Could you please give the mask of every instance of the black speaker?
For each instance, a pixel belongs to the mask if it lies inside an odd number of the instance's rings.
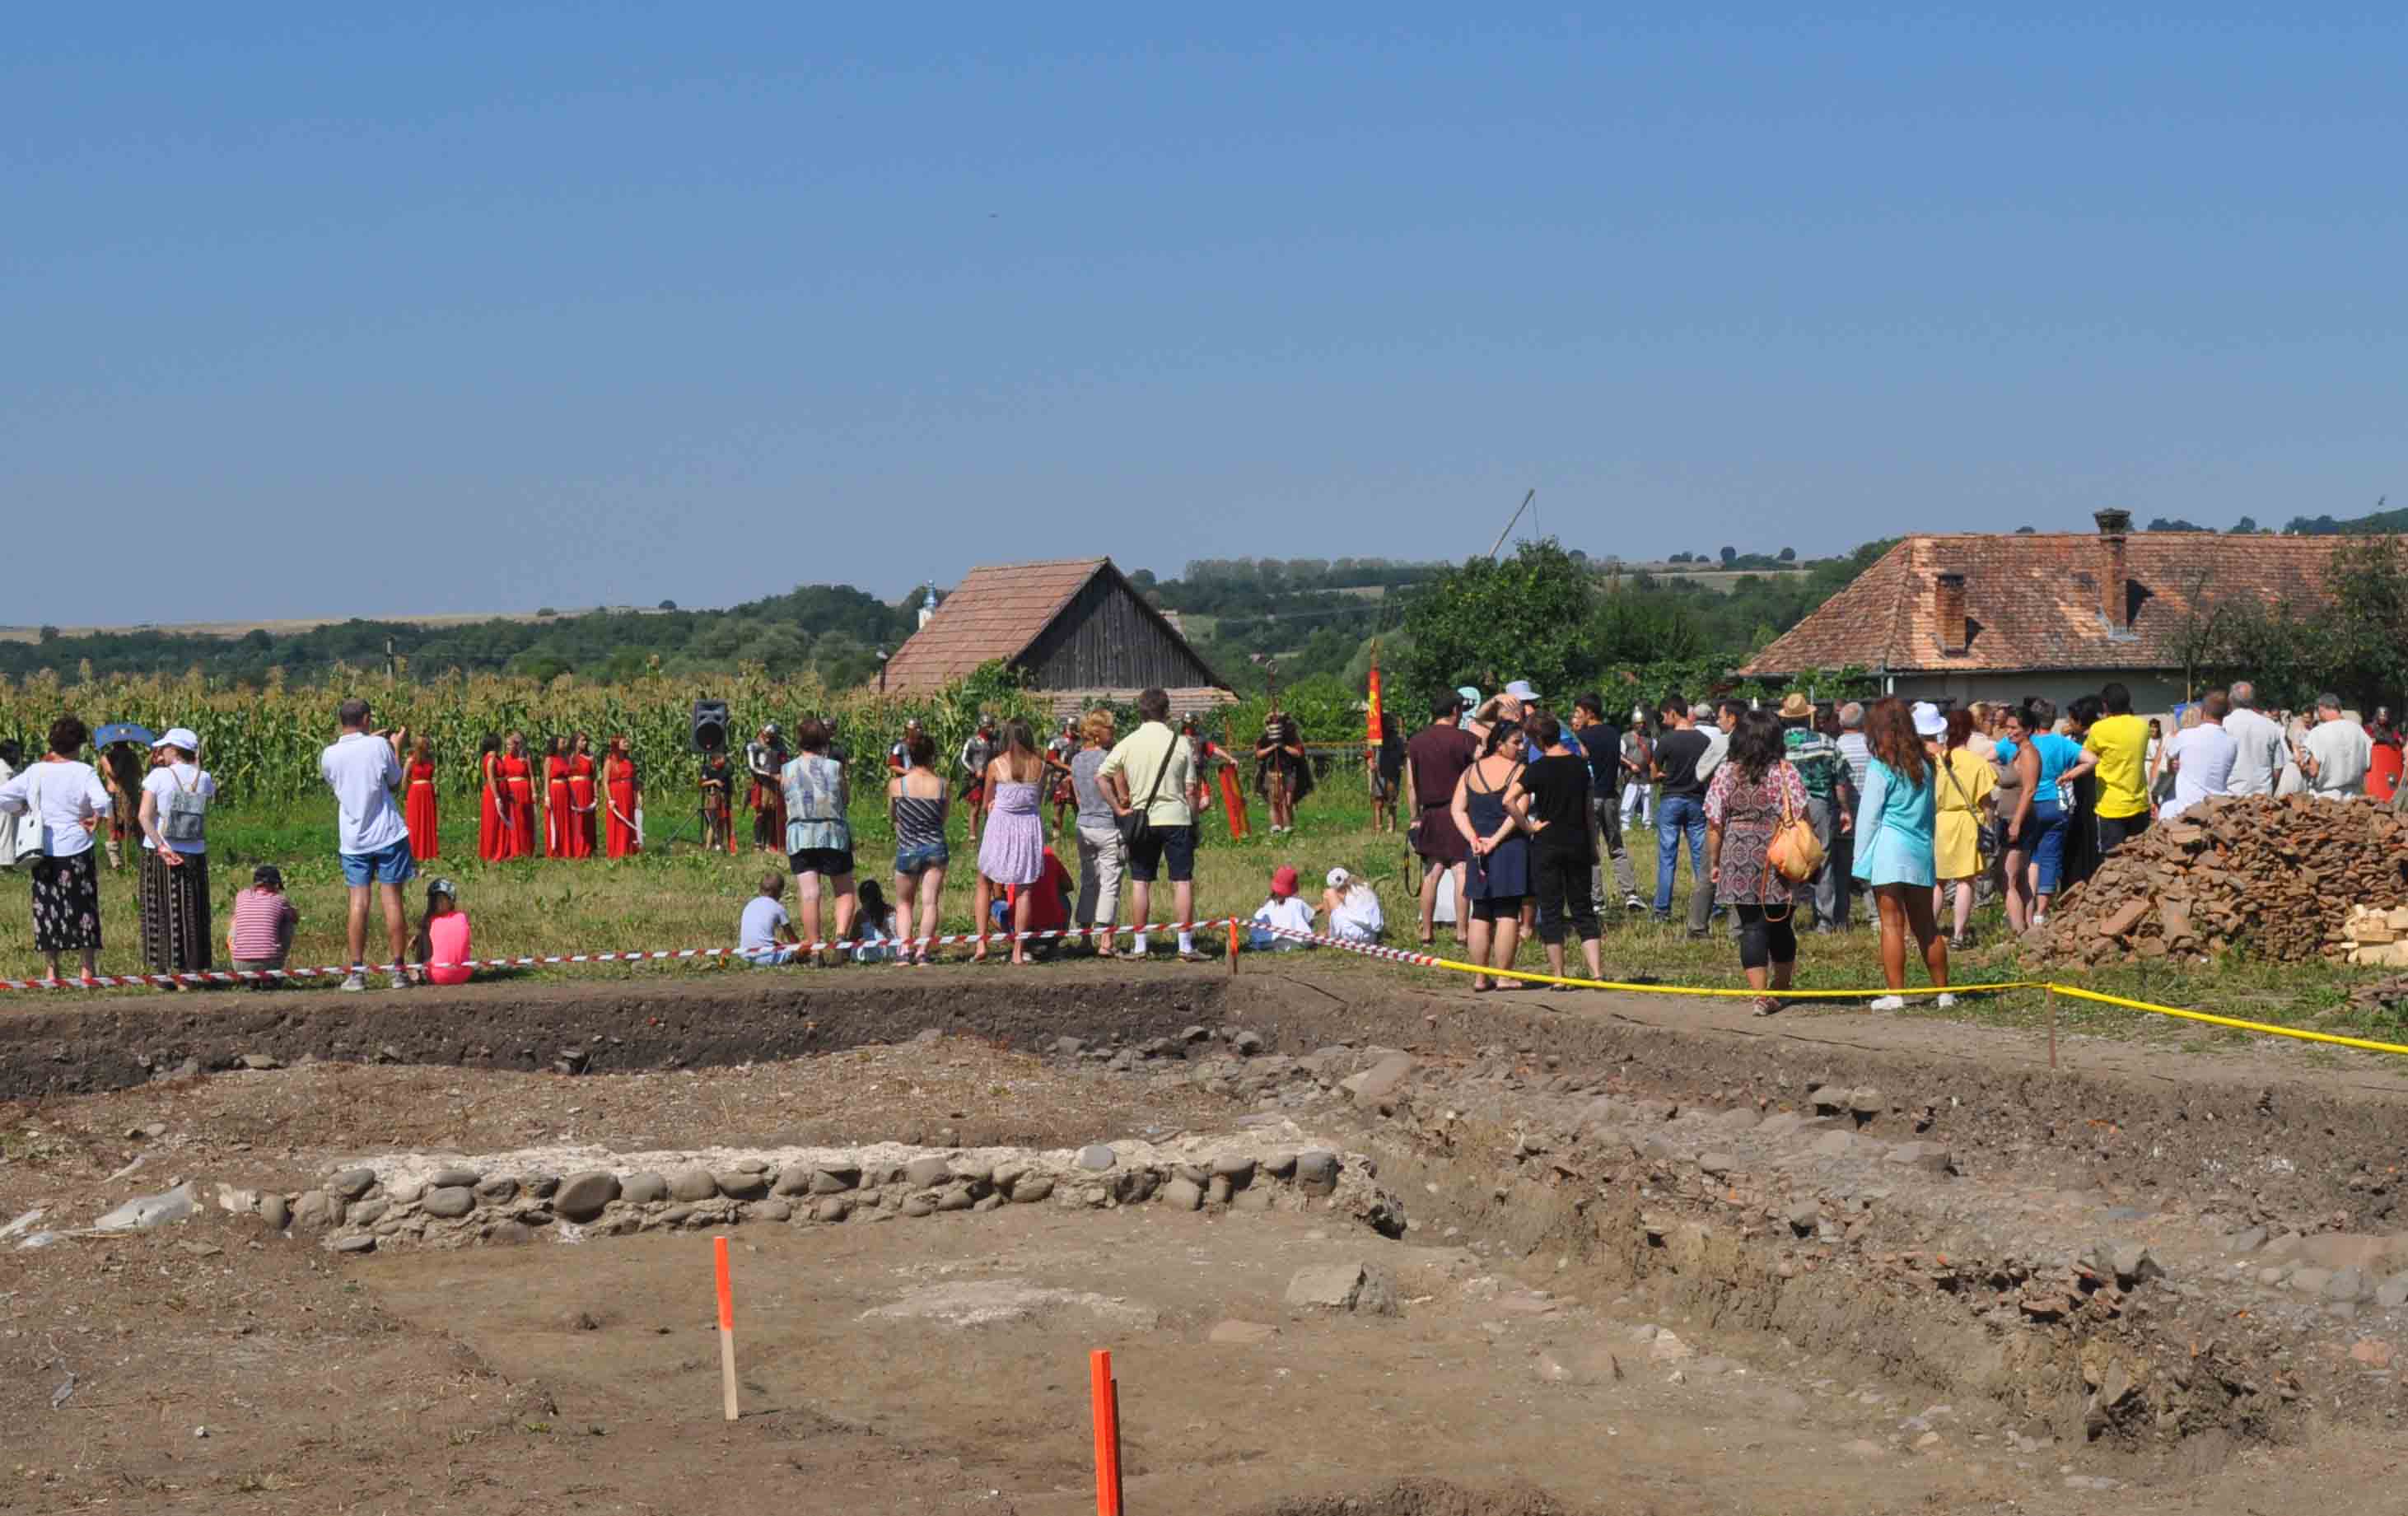
[[[719,752],[726,750],[728,735],[728,707],[725,701],[705,699],[695,702],[692,714],[691,739],[694,750],[700,752]]]

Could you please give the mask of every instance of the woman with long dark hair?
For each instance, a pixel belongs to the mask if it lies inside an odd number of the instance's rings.
[[[935,741],[915,725],[903,739],[906,768],[888,781],[890,818],[896,840],[896,963],[925,965],[929,960],[930,942],[940,931],[940,902],[950,854],[946,833],[951,794],[944,779],[934,771]]]
[[[1932,743],[1935,770],[1935,866],[1938,882],[1934,905],[1935,916],[1948,908],[1953,919],[1949,946],[1961,950],[1970,946],[1969,933],[1977,880],[1982,869],[1980,840],[1994,810],[1995,770],[1970,744],[1974,728],[1971,712],[1957,708],[1944,714],[1944,736]]]
[[[595,814],[596,810],[596,770],[589,734],[578,730],[570,737],[565,769],[567,788],[568,810],[564,825],[565,856],[573,859],[590,858],[595,852]]]
[[[45,958],[49,981],[58,982],[60,955],[71,950],[80,953],[83,978],[95,978],[97,952],[103,947],[98,878],[93,848],[93,835],[108,816],[114,801],[95,771],[78,757],[90,736],[83,721],[71,715],[54,721],[48,734],[49,753],[0,787],[0,816],[34,815],[39,824],[42,852],[30,865],[35,947]]]
[[[480,810],[479,851],[481,860],[490,864],[505,858],[509,837],[509,788],[500,771],[502,741],[498,736],[488,732],[480,741],[477,763],[480,778]]]
[[[1948,982],[1947,949],[1934,921],[1934,766],[1906,705],[1892,695],[1876,701],[1866,712],[1863,731],[1870,757],[1855,827],[1854,877],[1871,890],[1879,914],[1884,980],[1892,993],[1873,999],[1871,1009],[1903,1009],[1905,938],[1911,932],[1918,944],[1932,983],[1944,989]],[[1953,1006],[1954,996],[1943,993],[1937,998],[1941,1007]]]
[[[1023,885],[1013,902],[1012,964],[1027,964],[1027,941],[1016,934],[1025,933],[1034,893],[1027,889],[1044,876],[1044,835],[1038,799],[1045,763],[1027,722],[1014,719],[1004,726],[1002,751],[986,766],[984,802],[988,816],[981,836],[973,916],[981,935],[973,960],[986,959],[990,904],[997,888]]]
[[[1717,899],[1731,909],[1738,923],[1741,962],[1750,986],[1758,992],[1755,1013],[1769,1016],[1783,1008],[1778,995],[1792,986],[1798,948],[1793,916],[1799,898],[1812,899],[1812,881],[1789,881],[1770,863],[1768,851],[1784,822],[1808,815],[1808,797],[1801,777],[1785,757],[1785,737],[1780,719],[1768,710],[1752,709],[1740,716],[1725,762],[1717,766],[1703,800],[1710,877]]]
[[[1452,822],[1469,848],[1464,892],[1470,919],[1467,933],[1467,952],[1471,963],[1481,967],[1511,968],[1518,947],[1523,906],[1532,890],[1528,839],[1523,817],[1508,806],[1507,797],[1523,773],[1526,737],[1518,724],[1493,723],[1482,741],[1478,758],[1461,773],[1451,806]],[[1493,988],[1489,975],[1476,973],[1470,988],[1484,994]],[[1518,990],[1521,980],[1499,980],[1494,987]]]
[[[641,839],[636,820],[641,805],[639,779],[630,752],[627,736],[621,734],[611,737],[602,763],[602,791],[608,807],[604,831],[606,857],[614,860],[641,851]]]
[[[544,856],[552,860],[568,856],[567,832],[571,808],[566,738],[557,735],[549,738],[543,764],[545,808],[545,833]]]
[[[507,825],[500,858],[504,860],[535,856],[537,850],[537,813],[535,767],[523,734],[514,730],[507,735],[502,754],[495,765],[507,801],[506,811]]]
[[[412,859],[422,864],[437,858],[439,847],[439,815],[437,795],[436,768],[430,738],[422,734],[415,740],[413,751],[406,766],[404,812],[410,837]]]

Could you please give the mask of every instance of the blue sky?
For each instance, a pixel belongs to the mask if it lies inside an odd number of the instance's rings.
[[[1459,7],[1236,10],[1186,21],[1129,7],[586,7],[550,9],[41,7],[15,18],[0,70],[8,231],[0,239],[0,477],[27,561],[92,571],[19,575],[3,621],[74,622],[728,601],[830,579],[890,594],[982,562],[1098,551],[1166,574],[1202,555],[1459,557],[1483,550],[1530,485],[1541,528],[1598,554],[1793,547],[1810,556],[1906,529],[2081,528],[2105,504],[2222,525],[2408,501],[2402,467],[2407,20],[2383,11],[1647,12],[1469,20]]]

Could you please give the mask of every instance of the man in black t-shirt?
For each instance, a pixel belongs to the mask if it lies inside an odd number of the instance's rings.
[[[1431,723],[1407,743],[1406,776],[1414,801],[1411,842],[1423,865],[1419,894],[1420,941],[1426,946],[1434,940],[1435,914],[1440,872],[1451,873],[1457,905],[1456,937],[1462,938],[1468,846],[1450,814],[1455,793],[1464,772],[1476,758],[1476,743],[1459,725],[1461,708],[1454,691],[1433,698],[1430,708]]]
[[[1692,867],[1692,892],[1689,913],[1691,936],[1703,936],[1713,900],[1705,856],[1704,781],[1697,772],[1711,745],[1706,736],[1697,730],[1686,699],[1675,694],[1664,699],[1658,710],[1665,729],[1656,747],[1656,773],[1662,785],[1657,818],[1658,869],[1653,916],[1659,923],[1670,920],[1672,892],[1683,835],[1687,836]]]
[[[1611,860],[1613,884],[1620,892],[1626,909],[1643,908],[1636,891],[1635,869],[1624,841],[1619,807],[1622,765],[1620,730],[1605,719],[1600,695],[1591,693],[1575,699],[1571,719],[1572,735],[1590,768],[1589,806],[1593,838],[1598,856],[1592,886],[1601,908],[1610,897],[1606,893],[1605,864]]]
[[[1526,724],[1534,756],[1508,790],[1505,806],[1525,815],[1533,834],[1530,865],[1531,886],[1538,906],[1538,929],[1553,975],[1564,974],[1566,924],[1579,933],[1590,979],[1602,978],[1598,939],[1599,926],[1589,873],[1596,855],[1591,845],[1590,769],[1584,753],[1566,744],[1555,718],[1540,714]]]

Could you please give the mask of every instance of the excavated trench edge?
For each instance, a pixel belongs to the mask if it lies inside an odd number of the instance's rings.
[[[0,1021],[0,1098],[127,1086],[185,1067],[233,1067],[243,1054],[523,1069],[575,1065],[591,1072],[732,1065],[903,1040],[929,1026],[1019,1050],[1048,1050],[1062,1037],[1131,1047],[1197,1023],[1240,1023],[1291,1056],[1334,1043],[1410,1048],[1433,1058],[1507,1049],[1544,1058],[1558,1074],[1611,1075],[1621,1091],[1681,1100],[1792,1098],[1814,1082],[1874,1081],[1901,1090],[1961,1154],[2006,1153],[2032,1144],[2094,1142],[2120,1185],[2199,1202],[2216,1197],[2218,1165],[2279,1151],[2254,1198],[2278,1220],[2307,1226],[2379,1222],[2390,1206],[2355,1182],[2372,1155],[2397,1157],[2400,1101],[2286,1081],[2264,1087],[2224,1080],[2140,1080],[1764,1038],[1736,1039],[1639,1023],[1498,1008],[1476,1017],[1392,983],[1153,977],[1049,982],[1043,991],[961,982],[796,988],[770,980],[482,988],[472,995],[411,997],[270,996],[108,1002]],[[2207,1472],[2239,1441],[2288,1439],[2333,1404],[2301,1377],[2227,1355],[2182,1377],[2155,1373],[2100,1412],[2100,1352],[2080,1329],[1997,1337],[1938,1292],[1907,1296],[1840,1269],[1784,1277],[1769,1250],[1699,1219],[1642,1215],[1639,1201],[1496,1180],[1515,1166],[1504,1132],[1435,1158],[1401,1134],[1374,1131],[1382,1187],[1408,1195],[1420,1235],[1438,1213],[1511,1244],[1560,1249],[1606,1280],[1657,1280],[1715,1325],[1768,1333],[1956,1394],[1980,1394],[2071,1441],[2095,1437],[2177,1450],[2182,1466]]]

